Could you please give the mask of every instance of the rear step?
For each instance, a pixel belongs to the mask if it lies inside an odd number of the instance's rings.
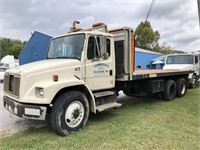
[[[108,96],[111,96],[115,94],[115,92],[111,91],[106,91],[102,92],[94,93],[93,94],[95,97],[96,98]]]
[[[121,106],[122,106],[122,104],[115,102],[111,103],[109,103],[97,106],[96,109],[99,113],[100,112],[113,108],[117,108]]]

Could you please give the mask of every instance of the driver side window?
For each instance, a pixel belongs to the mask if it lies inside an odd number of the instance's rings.
[[[90,36],[88,42],[87,57],[89,60],[94,59],[99,57],[100,53],[100,41],[99,37],[95,38],[95,37]]]
[[[88,60],[96,59],[102,57],[102,59],[105,54],[109,55],[107,57],[111,56],[110,55],[110,39],[107,38],[97,37],[90,36],[88,42],[87,56]]]

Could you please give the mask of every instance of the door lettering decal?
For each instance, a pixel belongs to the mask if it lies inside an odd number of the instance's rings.
[[[94,75],[95,76],[109,76],[109,65],[104,63],[98,63],[100,64],[95,64],[94,67],[94,73],[93,71]]]

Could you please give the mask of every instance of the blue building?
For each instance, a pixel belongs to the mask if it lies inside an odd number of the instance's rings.
[[[135,50],[135,68],[138,69],[150,69],[151,67],[151,61],[156,58],[162,56],[162,54],[146,50],[139,48],[136,47]]]
[[[164,67],[165,63],[165,61],[168,55],[163,55],[161,56],[156,58],[152,60],[151,61],[151,69],[162,69]]]
[[[35,31],[32,35],[28,42],[25,46],[21,52],[19,56],[19,65],[22,65],[28,63],[45,59],[46,55],[46,54],[48,47],[49,42],[52,37],[48,35],[44,34],[40,32]]]

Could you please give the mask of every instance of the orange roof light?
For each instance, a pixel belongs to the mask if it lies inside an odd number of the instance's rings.
[[[105,24],[103,23],[95,23],[97,24],[93,24],[92,27],[105,26]]]

